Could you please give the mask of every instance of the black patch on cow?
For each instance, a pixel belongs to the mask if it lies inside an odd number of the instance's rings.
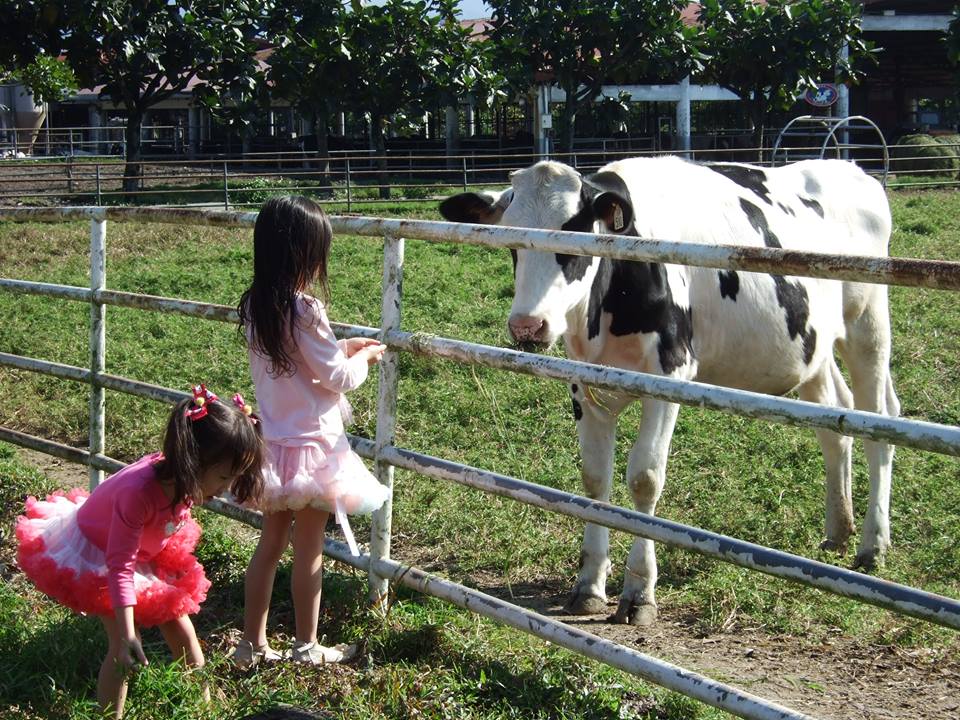
[[[576,398],[572,398],[572,402],[573,412],[575,420],[579,421],[582,417],[583,414],[581,405]]]
[[[608,258],[601,258],[599,266],[591,287],[588,308],[588,340],[600,334],[600,321],[603,308],[604,297],[609,287],[612,261]]]
[[[663,373],[669,374],[689,361],[692,351],[692,315],[689,308],[682,308],[674,303],[667,280],[666,269],[660,264],[602,258],[591,289],[588,311],[588,338],[599,336],[602,313],[610,314],[610,334],[616,336],[656,332],[659,336],[658,354]]]
[[[752,203],[744,198],[740,198],[740,204],[750,223],[761,235],[765,246],[769,247],[780,248],[782,247],[777,237],[770,229],[766,217],[760,207]]]
[[[561,226],[561,230],[567,231],[586,232],[593,232],[596,216],[592,206],[592,198],[582,191],[580,196],[581,207],[578,212]]]
[[[721,298],[725,298],[729,297],[732,301],[736,302],[740,284],[738,274],[734,271],[719,271],[718,274],[720,288]]]
[[[572,383],[574,384],[571,384],[571,392],[573,393],[577,393],[578,391],[578,386],[576,383]]]
[[[806,288],[798,282],[791,282],[779,275],[772,275],[778,304],[785,309],[787,328],[791,341],[800,335],[803,346],[804,363],[809,364],[812,359],[816,346],[816,329],[808,327],[809,311],[809,300]]]
[[[593,261],[593,257],[557,253],[555,256],[557,261],[560,265],[565,279],[568,283],[583,279],[587,270],[591,265]]]
[[[816,346],[816,338],[817,334],[815,328],[809,327],[804,335],[803,340],[804,360],[805,364],[809,365],[813,357]]]
[[[769,190],[766,184],[767,179],[765,171],[760,168],[731,164],[709,164],[705,166],[726,177],[735,183],[755,194],[767,203],[773,205]]]
[[[817,200],[810,198],[805,198],[801,196],[799,199],[801,203],[807,207],[812,210],[822,218],[826,215],[825,214],[822,206]]]
[[[581,208],[576,214],[561,226],[562,231],[592,232],[596,219],[593,207],[591,194],[585,189],[581,189]],[[565,280],[569,283],[583,278],[592,262],[591,257],[560,253],[556,253],[555,257],[562,270]]]
[[[778,202],[777,205],[781,211],[792,216],[795,216],[795,211],[789,206],[781,202]]]

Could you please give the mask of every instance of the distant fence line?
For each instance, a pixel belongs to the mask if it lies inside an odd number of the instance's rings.
[[[310,153],[279,154],[273,153],[239,159],[143,160],[136,190],[123,190],[125,164],[120,159],[70,158],[57,161],[14,159],[0,160],[0,204],[159,204],[175,207],[239,207],[259,205],[269,195],[283,192],[315,194],[328,201],[342,204],[347,212],[364,205],[385,202],[425,202],[458,191],[509,184],[509,173],[543,157],[529,152],[476,152],[454,155],[410,151],[378,156],[368,153],[332,153],[325,159]],[[942,145],[948,155],[932,159],[918,150],[909,154],[900,151],[890,162],[891,188],[954,187],[959,186],[960,145]],[[656,151],[618,150],[612,147],[585,148],[572,153],[551,153],[549,157],[569,164],[588,173],[611,161],[628,157],[663,154]],[[677,154],[699,161],[758,161],[760,149],[742,149],[699,149]],[[864,170],[882,179],[884,172],[881,157],[857,157],[858,145],[839,146],[830,150],[828,157],[850,154]],[[777,160],[797,161],[818,155],[821,146],[782,147]],[[767,148],[764,163],[771,164]],[[908,175],[897,169],[910,167]],[[377,164],[386,163],[386,174]]]
[[[854,436],[892,440],[898,444],[960,456],[960,428],[814,404],[432,336],[401,331],[400,322],[405,237],[497,247],[535,248],[549,251],[755,270],[808,263],[807,275],[960,290],[960,263],[836,256],[828,260],[797,252],[766,247],[760,256],[737,255],[738,248],[708,248],[686,243],[424,221],[332,216],[336,232],[384,239],[381,328],[335,324],[336,333],[380,338],[389,348],[379,368],[376,439],[351,438],[359,454],[375,460],[378,478],[392,488],[394,466],[465,485],[566,515],[600,524],[960,630],[960,601],[696,528],[395,446],[399,351],[442,357],[457,362],[668,399],[781,423],[826,428]],[[0,365],[87,383],[91,386],[89,451],[82,450],[0,427],[1,439],[90,464],[93,484],[120,464],[104,454],[104,390],[109,389],[168,402],[185,394],[105,373],[105,305],[110,304],[222,321],[236,321],[232,307],[107,290],[104,283],[106,260],[106,220],[250,228],[256,213],[146,208],[0,208],[0,221],[57,222],[86,218],[90,220],[91,255],[90,288],[0,278],[1,290],[90,302],[90,369],[0,352]],[[763,719],[808,717],[803,714],[501,600],[390,559],[392,505],[388,503],[374,514],[369,553],[353,559],[341,544],[327,540],[328,554],[369,572],[372,598],[383,603],[390,580],[436,596],[742,717]],[[258,524],[259,516],[219,500],[212,509],[251,524]]]

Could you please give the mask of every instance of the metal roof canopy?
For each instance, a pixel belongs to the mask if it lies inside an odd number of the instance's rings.
[[[889,169],[889,156],[888,147],[882,132],[871,120],[864,116],[858,115],[839,118],[835,117],[804,115],[791,119],[777,137],[771,156],[771,165],[784,164],[802,159],[822,159],[826,157],[828,145],[837,159],[849,159],[849,150],[880,150],[882,154],[882,168],[881,183],[885,186]],[[878,144],[849,142],[850,131],[874,133],[879,140]],[[784,138],[805,138],[810,141],[797,148],[783,147]],[[871,174],[876,175],[881,173],[864,168]],[[867,161],[875,162],[879,159]]]

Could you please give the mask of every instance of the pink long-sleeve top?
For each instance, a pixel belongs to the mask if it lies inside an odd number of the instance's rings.
[[[294,375],[273,375],[269,374],[270,360],[256,351],[251,343],[247,342],[250,365],[265,440],[283,445],[301,445],[307,442],[317,442],[327,451],[342,449],[347,441],[338,404],[341,394],[356,388],[364,382],[368,374],[368,364],[364,354],[346,358],[343,341],[337,342],[322,303],[313,297],[301,294],[296,299],[297,320],[292,333],[294,347],[288,349],[296,368]]]
[[[147,562],[158,554],[190,514],[190,503],[181,503],[174,509],[156,478],[155,463],[163,457],[159,452],[144,457],[104,480],[86,500],[77,513],[77,520],[80,530],[89,541],[105,552],[108,571],[108,591],[114,608],[136,605],[134,582],[134,570],[137,563]]]

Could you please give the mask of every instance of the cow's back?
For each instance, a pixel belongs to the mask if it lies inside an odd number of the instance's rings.
[[[626,159],[603,168],[620,174],[630,191],[638,236],[693,243],[759,246],[843,254],[885,254],[889,231],[889,213],[882,188],[852,164],[841,161],[811,161],[774,169],[729,163],[705,165],[670,157]],[[833,343],[844,336],[844,316],[859,312],[873,289],[854,283],[790,276],[782,278],[762,273],[725,272],[713,269],[675,266],[670,284],[676,302],[692,307],[693,343],[698,363],[698,380],[770,393],[782,393],[809,379],[832,353]],[[687,283],[673,280],[685,275]]]
[[[772,180],[786,192],[794,192],[798,197],[819,203],[825,219],[846,231],[840,235],[841,243],[826,251],[839,254],[887,256],[892,223],[888,201],[882,185],[851,162],[839,160],[807,160],[767,171]],[[809,205],[815,212],[817,206]]]
[[[704,244],[761,245],[827,253],[859,255],[886,255],[891,225],[888,205],[882,186],[852,163],[838,160],[811,160],[772,169],[735,163],[698,164],[671,156],[647,158],[632,158],[614,162],[602,168],[622,176],[630,191],[638,236]]]

